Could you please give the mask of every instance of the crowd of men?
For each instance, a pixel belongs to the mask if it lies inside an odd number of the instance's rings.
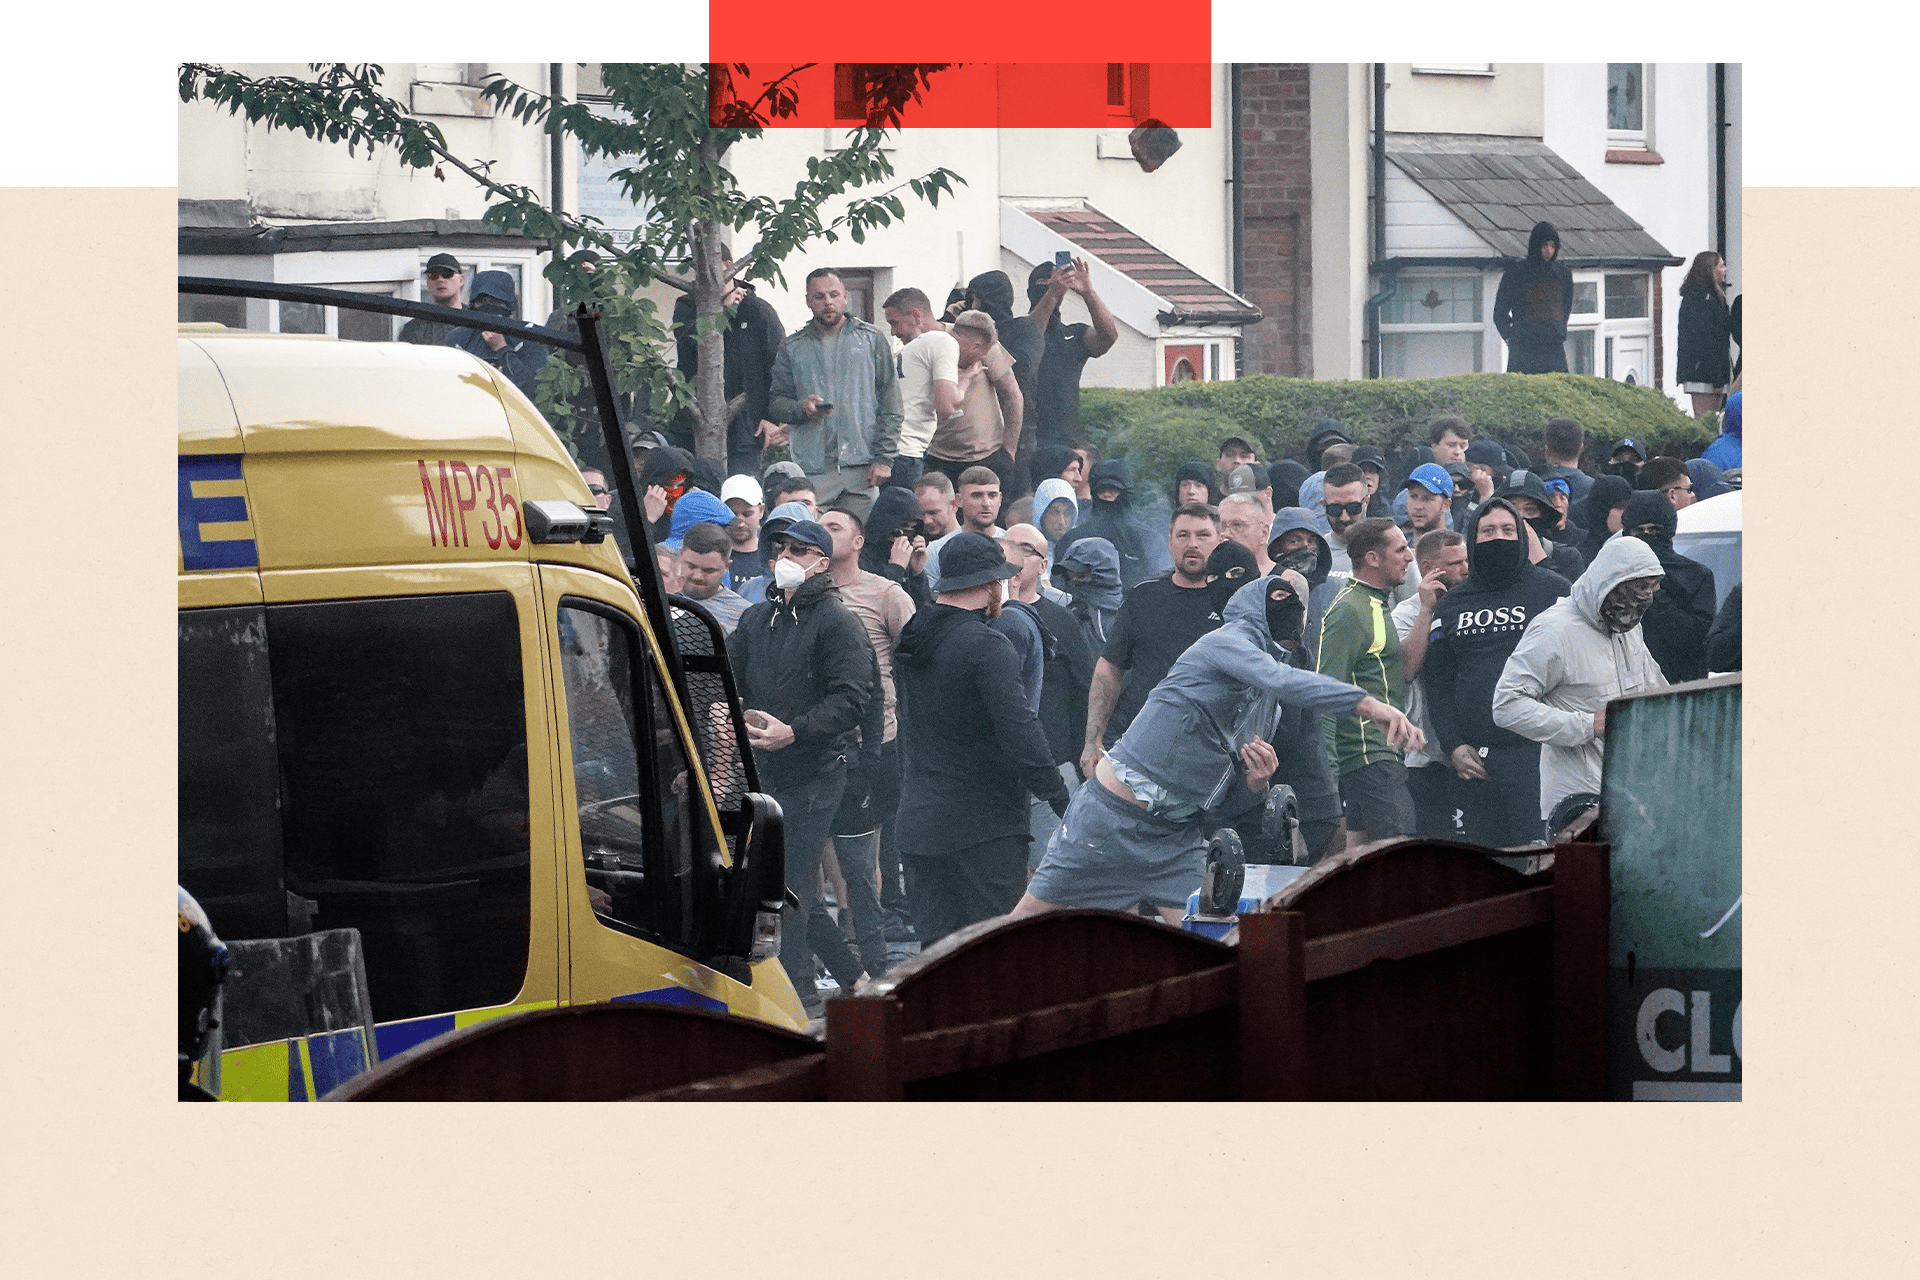
[[[749,285],[730,283],[728,472],[694,456],[674,428],[631,433],[647,521],[667,588],[697,602],[724,627],[762,783],[785,811],[789,884],[802,906],[783,931],[782,958],[809,1012],[818,1013],[824,977],[851,991],[884,970],[890,946],[931,943],[981,920],[1064,907],[1146,908],[1177,922],[1197,884],[1210,833],[1232,826],[1253,860],[1293,861],[1266,815],[1276,787],[1290,788],[1308,858],[1403,834],[1459,838],[1502,849],[1539,843],[1596,796],[1609,699],[1739,666],[1738,592],[1719,610],[1712,573],[1672,549],[1677,509],[1739,481],[1739,396],[1707,459],[1648,458],[1628,439],[1589,473],[1582,426],[1562,417],[1547,423],[1541,464],[1450,416],[1431,422],[1427,445],[1402,458],[1349,440],[1341,423],[1318,423],[1303,458],[1263,462],[1239,436],[1180,469],[1170,494],[1141,495],[1124,461],[1104,459],[1079,431],[1080,374],[1118,335],[1081,259],[1035,267],[1021,315],[1005,272],[982,273],[938,307],[915,287],[884,299],[886,331],[851,314],[845,282],[825,268],[805,278],[810,321],[774,344],[777,322]],[[583,472],[603,507],[614,501],[600,471]],[[761,472],[762,449],[785,445],[791,457]],[[1060,309],[1072,293],[1089,319],[1068,324]]]

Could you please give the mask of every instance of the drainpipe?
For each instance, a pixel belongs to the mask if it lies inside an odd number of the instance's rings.
[[[1231,187],[1231,240],[1233,292],[1245,297],[1242,107],[1241,64],[1232,62],[1229,67],[1229,83],[1231,132],[1231,174],[1227,180]]]
[[[1384,197],[1385,169],[1384,137],[1385,63],[1375,63],[1374,68],[1373,103],[1372,218],[1371,257],[1375,264],[1385,260],[1385,220]],[[1380,328],[1379,307],[1396,293],[1398,283],[1393,275],[1385,273],[1380,290],[1365,303],[1368,353],[1368,378],[1378,379],[1381,375]]]
[[[1726,258],[1727,238],[1727,132],[1730,126],[1727,116],[1727,69],[1725,63],[1716,63],[1715,68],[1715,248],[1722,260]]]

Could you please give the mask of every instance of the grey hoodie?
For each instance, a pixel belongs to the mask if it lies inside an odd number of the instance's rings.
[[[1494,690],[1492,712],[1495,725],[1542,744],[1540,813],[1544,820],[1561,799],[1579,792],[1600,792],[1604,745],[1593,734],[1593,715],[1613,698],[1668,686],[1638,627],[1621,634],[1610,633],[1600,618],[1600,603],[1618,584],[1634,578],[1665,575],[1653,550],[1637,538],[1620,537],[1606,544],[1568,596],[1541,613],[1530,625],[1508,659]]]
[[[1090,649],[1097,657],[1102,652],[1111,633],[1114,620],[1123,598],[1119,569],[1119,556],[1111,543],[1100,537],[1083,537],[1069,547],[1052,572],[1057,586],[1069,593],[1073,603],[1069,609],[1081,622]],[[1083,582],[1074,582],[1066,572],[1070,569],[1090,570],[1091,577]]]
[[[1272,578],[1261,577],[1241,587],[1228,602],[1222,626],[1196,639],[1155,688],[1110,754],[1123,765],[1168,788],[1171,800],[1207,807],[1218,803],[1239,777],[1237,751],[1255,734],[1271,742],[1277,733],[1282,705],[1304,712],[1350,714],[1365,692],[1358,687],[1292,666],[1277,655],[1266,619],[1266,595]]]
[[[1322,527],[1324,517],[1317,519],[1311,510],[1301,507],[1290,507],[1277,510],[1269,537],[1269,555],[1278,560],[1273,548],[1288,531],[1299,529],[1312,534],[1318,546],[1317,568],[1304,576],[1310,587],[1304,637],[1310,653],[1319,630],[1319,624],[1332,600],[1350,575],[1344,572],[1336,576],[1331,575],[1333,560],[1331,545]]]

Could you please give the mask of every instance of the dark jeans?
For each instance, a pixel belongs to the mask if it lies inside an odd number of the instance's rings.
[[[835,856],[847,889],[847,901],[842,905],[851,920],[857,950],[862,966],[870,977],[879,977],[888,966],[884,914],[877,895],[878,885],[877,853],[880,833],[876,830],[860,835],[836,835],[833,839]],[[851,992],[851,984],[842,981],[842,987]]]
[[[858,952],[868,974],[876,977],[886,968],[885,924],[879,898],[878,850],[880,839],[878,817],[874,804],[873,773],[883,771],[863,752],[849,757],[846,786],[832,827],[834,855],[846,887],[847,899],[840,904],[852,926]]]
[[[1028,837],[1024,834],[998,838],[946,854],[927,856],[908,854],[904,857],[915,926],[923,950],[947,935],[966,926],[1010,912],[1025,892]]]
[[[889,478],[882,487],[898,487],[911,491],[924,471],[924,458],[902,456],[894,460]]]
[[[896,830],[896,821],[901,795],[900,759],[897,740],[882,744],[868,778],[872,794],[872,808],[882,832],[878,855],[878,864],[881,882],[880,899],[882,906],[904,924],[908,918],[905,885]]]
[[[1488,781],[1455,781],[1455,787],[1469,842],[1493,848],[1505,848],[1530,844],[1541,836],[1539,765],[1540,746],[1531,743],[1516,747],[1493,747],[1482,762],[1490,776]]]
[[[1448,765],[1435,763],[1420,767],[1407,769],[1407,785],[1415,810],[1415,835],[1435,839],[1460,839],[1454,823],[1455,802],[1452,785],[1457,781]]]
[[[766,784],[769,792],[781,805],[784,822],[787,885],[800,901],[799,911],[782,920],[780,959],[804,1005],[818,1006],[819,998],[814,979],[813,955],[817,953],[844,988],[850,992],[862,969],[844,935],[823,908],[820,892],[821,851],[829,835],[845,783],[845,765],[837,764],[827,773],[789,785]]]

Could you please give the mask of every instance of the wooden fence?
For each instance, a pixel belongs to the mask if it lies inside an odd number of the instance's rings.
[[[859,995],[828,1001],[824,1041],[717,1014],[651,1004],[600,1005],[516,1015],[453,1032],[376,1068],[329,1095],[332,1099],[930,1100],[1500,1100],[1600,1098],[1609,869],[1604,845],[1557,845],[1552,870],[1530,877],[1492,860],[1482,848],[1410,840],[1347,853],[1314,868],[1242,920],[1224,944],[1117,912],[1073,911],[974,925],[902,964]]]

